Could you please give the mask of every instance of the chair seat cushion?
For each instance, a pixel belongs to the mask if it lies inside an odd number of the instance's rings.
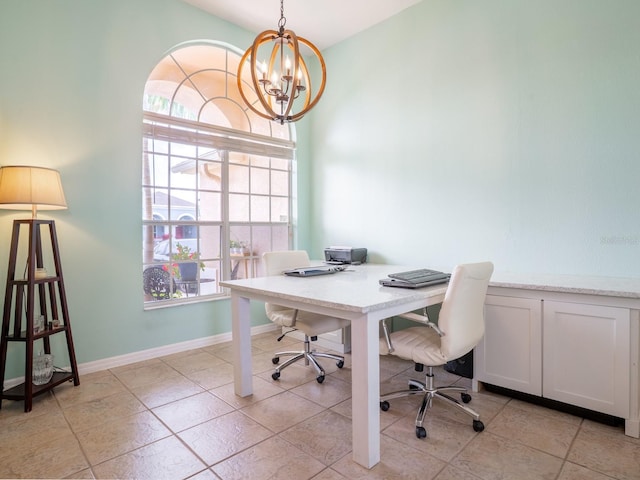
[[[303,311],[299,311],[294,325],[292,327],[292,320],[295,310],[293,309],[285,309],[281,310],[270,312],[270,320],[278,325],[295,328],[310,336],[314,336],[334,331],[348,326],[350,322],[346,320],[314,313]]]
[[[390,334],[391,341],[394,351],[392,354],[401,358],[428,366],[437,366],[445,364],[447,360],[440,348],[440,338],[436,331],[427,327],[413,327],[397,331]],[[383,336],[380,340],[380,353],[385,355],[389,354],[386,342]]]

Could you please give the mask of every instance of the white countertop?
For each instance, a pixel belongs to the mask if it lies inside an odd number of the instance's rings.
[[[494,272],[490,284],[493,287],[516,288],[520,289],[596,295],[631,298],[640,299],[640,278],[626,278],[599,276],[565,275],[547,274],[528,274],[508,272]]]

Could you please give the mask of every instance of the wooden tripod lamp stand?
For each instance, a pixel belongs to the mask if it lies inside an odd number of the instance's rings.
[[[28,413],[32,408],[33,397],[50,390],[63,382],[73,380],[75,385],[80,385],[74,350],[56,232],[54,220],[37,220],[37,210],[55,210],[67,208],[59,173],[52,169],[28,166],[0,166],[0,209],[32,210],[31,219],[14,219],[9,259],[0,343],[0,380],[4,381],[9,343],[16,342],[25,344],[25,374],[23,383],[1,391],[0,396],[0,409],[3,399],[24,400],[24,410]],[[51,355],[50,337],[59,333],[65,334],[70,366],[64,369],[54,368],[50,376],[46,375],[43,380],[41,371],[34,372],[34,342],[42,340],[44,354]],[[28,231],[28,244],[24,271],[16,272],[20,248],[20,232],[23,225]],[[51,242],[50,257],[53,267],[49,273],[45,267],[42,244],[43,228]]]

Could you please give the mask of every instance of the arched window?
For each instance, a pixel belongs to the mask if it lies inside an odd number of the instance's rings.
[[[221,279],[247,278],[260,274],[260,255],[265,251],[288,249],[290,245],[292,209],[292,164],[295,144],[292,140],[292,126],[266,120],[254,114],[245,105],[237,89],[236,74],[242,51],[226,45],[198,43],[178,46],[159,62],[150,75],[145,86],[143,105],[142,191],[143,195],[143,286],[145,303],[168,304],[224,294],[218,283]],[[250,77],[244,81],[250,87]]]

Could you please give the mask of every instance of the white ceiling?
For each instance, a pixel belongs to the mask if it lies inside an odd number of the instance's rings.
[[[423,0],[284,0],[284,15],[286,19],[286,28],[293,30],[297,35],[305,38],[322,50],[378,23]],[[182,0],[190,4],[255,33],[270,29],[277,30],[280,13],[280,0]]]

